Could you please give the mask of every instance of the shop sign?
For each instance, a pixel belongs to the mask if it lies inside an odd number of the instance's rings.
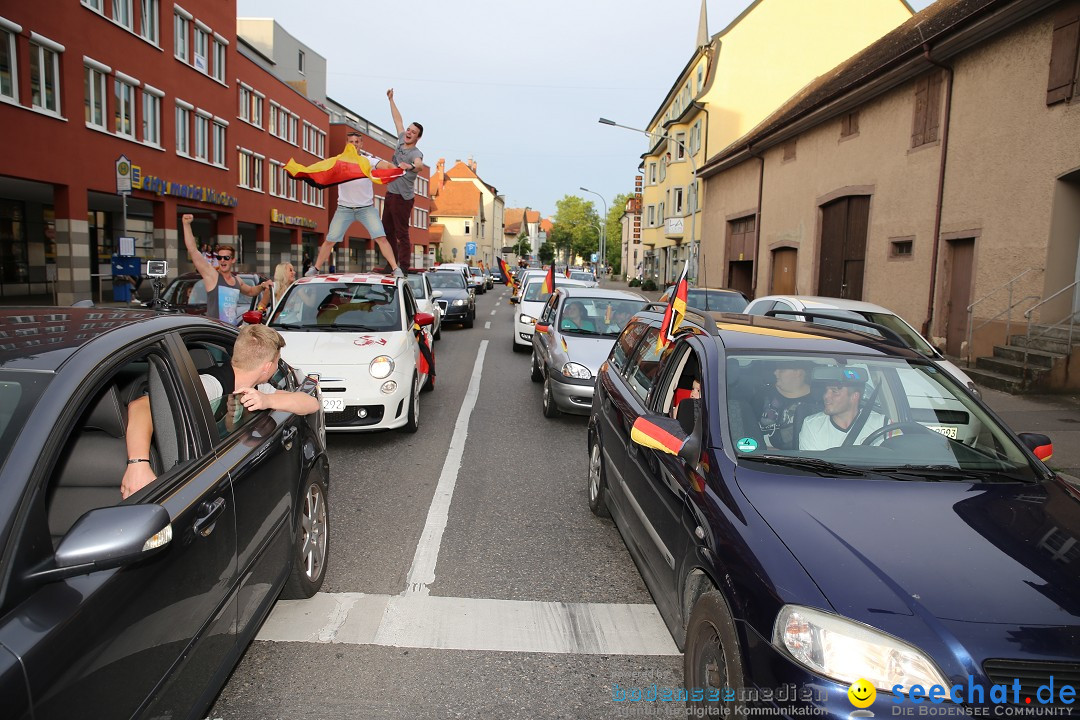
[[[318,224],[315,220],[299,216],[293,216],[282,213],[275,209],[270,209],[271,221],[283,224],[298,226],[310,229],[315,229]]]
[[[208,187],[192,184],[186,184],[167,180],[151,175],[144,175],[139,165],[130,165],[132,187],[161,196],[165,195],[229,207],[235,207],[239,204],[237,198],[225,192]]]

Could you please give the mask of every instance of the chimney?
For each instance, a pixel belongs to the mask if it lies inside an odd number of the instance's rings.
[[[477,167],[475,160],[471,157],[469,157],[467,165],[470,170],[475,174]]]
[[[440,158],[437,163],[437,173],[443,173],[445,168],[445,158]]]

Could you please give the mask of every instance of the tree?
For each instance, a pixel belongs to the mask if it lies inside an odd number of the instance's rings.
[[[600,219],[591,201],[587,201],[578,196],[567,195],[557,202],[552,231],[549,236],[549,242],[553,242],[555,248],[561,250],[568,249],[570,254],[588,257],[592,253],[597,252],[599,244],[598,231],[595,226],[599,223]]]
[[[548,242],[541,246],[537,252],[537,256],[542,265],[550,265],[554,260],[554,253],[553,246],[549,238]]]
[[[527,231],[523,231],[519,235],[517,241],[513,247],[514,249],[514,254],[521,258],[526,258],[531,256],[532,252]]]
[[[606,257],[606,262],[611,265],[615,274],[621,274],[622,244],[622,226],[621,219],[631,195],[627,193],[621,193],[616,195],[608,211],[605,226],[607,236]]]

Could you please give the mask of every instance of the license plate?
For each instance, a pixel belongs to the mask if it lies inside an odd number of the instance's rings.
[[[325,412],[342,412],[345,408],[345,401],[341,398],[324,398],[322,401],[322,407]]]
[[[928,429],[935,431],[951,439],[957,439],[957,428],[945,426],[929,426]]]

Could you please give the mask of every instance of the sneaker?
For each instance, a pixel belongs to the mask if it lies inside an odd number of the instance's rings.
[[[393,274],[394,277],[403,278],[405,277],[405,274],[403,270],[399,267],[394,269]]]
[[[313,277],[317,275],[318,271],[316,267],[312,265],[304,275],[306,277]]]

